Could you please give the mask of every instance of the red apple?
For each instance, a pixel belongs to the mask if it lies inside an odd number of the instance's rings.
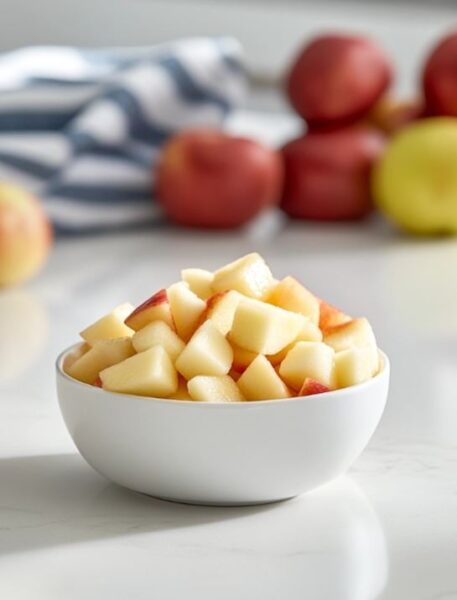
[[[250,139],[235,137],[214,129],[202,128],[183,131],[172,138],[165,146],[158,164],[156,175],[156,190],[157,196],[167,215],[173,222],[187,226],[211,228],[227,228],[240,226],[250,220],[266,207],[273,205],[278,201],[282,182],[283,169],[280,154]]]
[[[411,122],[426,116],[425,108],[422,102],[418,99],[407,100],[403,101],[388,97],[384,97],[377,102],[366,117],[366,122],[374,127],[379,129],[388,135],[394,133]]]
[[[174,330],[175,328],[174,321],[172,316],[171,309],[166,289],[161,289],[136,308],[125,320],[125,324],[133,330],[138,331],[150,323],[156,320],[162,320]]]
[[[392,80],[392,70],[388,59],[384,52],[376,43],[366,37],[336,34],[319,36],[313,40],[301,50],[292,65],[286,81],[287,94],[293,107],[307,122],[311,128],[317,128],[331,124],[346,124],[357,120],[370,109],[386,90]]]
[[[443,38],[433,50],[426,61],[422,77],[423,89],[429,114],[438,115],[457,116],[457,30]]]
[[[319,133],[311,133],[290,142],[283,148],[285,171],[285,182],[281,204],[281,208],[292,217],[325,220],[344,220],[360,218],[369,213],[372,208],[370,189],[370,179],[372,166],[381,154],[384,146],[384,137],[379,131],[366,127],[358,126],[331,132]]]
[[[5,182],[0,182],[0,287],[15,284],[32,277],[43,265],[48,255],[52,239],[52,234],[49,222],[36,198],[21,188]]]

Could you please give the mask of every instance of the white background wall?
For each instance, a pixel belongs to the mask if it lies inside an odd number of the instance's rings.
[[[445,6],[432,2],[418,4],[412,0],[408,3],[391,2],[308,0],[290,2],[279,0],[250,2],[223,0],[172,0],[166,1],[140,0],[0,0],[0,51],[32,44],[65,44],[89,46],[124,45],[147,45],[180,36],[208,34],[232,34],[239,38],[244,45],[249,66],[259,75],[278,79],[291,55],[304,38],[321,29],[339,29],[365,32],[377,37],[396,61],[398,75],[398,87],[403,94],[413,89],[417,70],[424,53],[436,37],[453,26],[457,28],[457,3]]]

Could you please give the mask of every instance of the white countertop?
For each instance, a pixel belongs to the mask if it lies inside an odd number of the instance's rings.
[[[448,239],[429,241],[402,237],[376,218],[365,224],[339,226],[293,223],[266,218],[242,233],[215,234],[167,230],[59,240],[43,275],[24,288],[0,293],[0,598],[11,600],[215,599],[310,600],[457,600],[457,285],[457,241]],[[62,348],[74,342],[76,331],[122,300],[140,301],[157,287],[177,279],[181,266],[215,267],[254,248],[264,255],[278,277],[291,273],[320,295],[355,315],[367,315],[373,323],[381,347],[389,354],[392,364],[391,392],[383,421],[366,451],[345,477],[308,495],[284,503],[248,508],[206,508],[167,503],[118,488],[94,472],[76,452],[59,415],[54,386],[54,358]]]

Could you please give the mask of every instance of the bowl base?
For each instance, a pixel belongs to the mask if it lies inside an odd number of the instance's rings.
[[[258,506],[283,502],[293,499],[298,496],[292,496],[268,500],[248,501],[209,501],[199,500],[183,499],[150,494],[143,492],[136,492],[143,495],[157,500],[193,506],[218,507],[222,508],[227,507],[227,508],[234,507],[247,507]]]

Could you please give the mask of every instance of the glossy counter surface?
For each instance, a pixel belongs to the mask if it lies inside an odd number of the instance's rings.
[[[269,217],[240,233],[206,234],[176,230],[152,231],[59,240],[43,275],[24,288],[0,294],[0,597],[11,600],[130,599],[223,599],[398,600],[453,600],[457,599],[457,266],[457,243],[452,240],[425,241],[401,237],[376,218],[364,225],[328,226],[292,223]],[[74,342],[76,332],[108,309],[124,300],[139,302],[158,286],[177,280],[181,266],[214,268],[254,248],[263,254],[278,277],[293,273],[318,294],[355,315],[368,315],[392,364],[391,392],[384,418],[370,445],[346,477],[305,496],[284,503],[246,508],[204,508],[162,502],[118,488],[94,472],[75,451],[60,417],[55,395],[54,360],[60,350]]]

